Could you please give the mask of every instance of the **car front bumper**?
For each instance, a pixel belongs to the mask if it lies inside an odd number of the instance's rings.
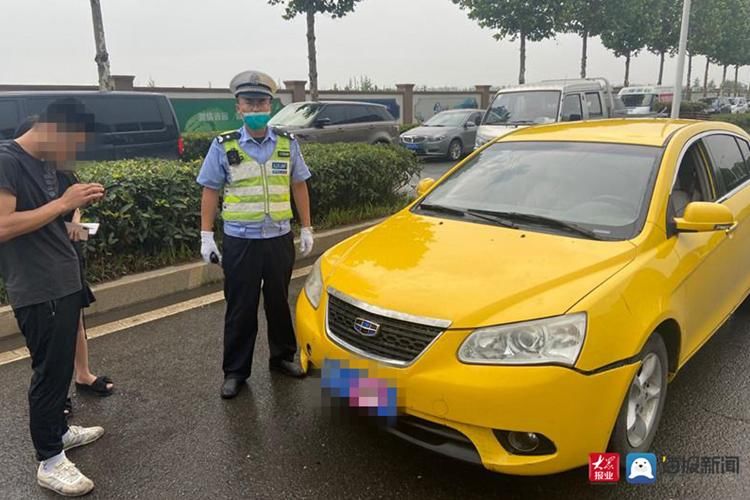
[[[461,364],[455,355],[469,331],[450,330],[442,335],[409,366],[398,368],[365,359],[340,346],[326,334],[325,321],[326,293],[318,310],[313,309],[303,291],[298,300],[296,314],[296,329],[304,367],[321,368],[326,360],[344,361],[350,367],[368,370],[369,376],[394,381],[399,395],[399,414],[405,416],[406,428],[400,424],[391,429],[395,434],[425,448],[460,459],[477,462],[492,471],[520,475],[545,475],[572,469],[586,464],[589,453],[605,451],[618,413],[630,383],[639,365],[632,364],[593,374],[586,374],[561,366],[497,366]],[[520,455],[505,448],[498,438],[496,431],[532,432],[544,435],[557,449],[548,455]],[[420,432],[409,432],[416,426]]]

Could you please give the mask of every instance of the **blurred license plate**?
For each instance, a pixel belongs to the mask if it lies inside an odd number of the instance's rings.
[[[414,150],[419,150],[420,148],[420,146],[416,144],[406,144],[407,149]]]
[[[394,381],[370,376],[368,370],[349,367],[345,361],[326,359],[322,370],[321,385],[324,394],[331,398],[338,399],[351,408],[365,409],[370,416],[387,417],[395,417],[397,413],[397,388]]]

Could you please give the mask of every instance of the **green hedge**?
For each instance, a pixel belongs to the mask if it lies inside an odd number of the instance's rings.
[[[206,155],[213,140],[219,134],[215,132],[200,132],[198,133],[189,133],[183,134],[184,146],[184,151],[181,157],[182,161],[187,161],[202,160]]]
[[[115,279],[124,275],[158,268],[198,258],[201,189],[195,182],[201,161],[174,161],[155,159],[141,159],[87,164],[80,169],[79,176],[83,182],[99,182],[107,186],[119,182],[117,187],[110,189],[104,200],[85,209],[83,215],[84,221],[95,221],[101,224],[100,232],[86,243],[89,281],[93,283]],[[352,217],[391,213],[406,202],[397,193],[421,168],[414,155],[399,147],[358,144],[303,145],[303,154],[313,174],[310,183],[313,223],[345,221]],[[0,301],[5,302],[5,293],[0,281]]]
[[[723,114],[711,115],[711,120],[728,122],[736,125],[740,127],[749,132],[750,132],[750,113],[746,113],[742,114]]]

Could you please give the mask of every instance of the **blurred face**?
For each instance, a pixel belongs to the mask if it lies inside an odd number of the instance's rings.
[[[54,162],[59,168],[64,167],[75,161],[86,148],[89,138],[87,133],[79,131],[72,131],[66,130],[54,124],[41,123],[34,127],[38,130],[38,136],[41,150],[44,154],[45,160]]]

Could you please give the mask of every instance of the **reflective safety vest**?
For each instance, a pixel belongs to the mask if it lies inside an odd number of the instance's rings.
[[[239,144],[240,133],[235,131],[219,135],[218,140],[226,152],[230,171],[229,182],[224,188],[222,217],[224,221],[235,222],[262,222],[268,214],[275,221],[285,221],[293,217],[290,199],[291,139],[283,135],[278,135],[275,149],[269,160],[263,164],[258,163],[243,151]]]

